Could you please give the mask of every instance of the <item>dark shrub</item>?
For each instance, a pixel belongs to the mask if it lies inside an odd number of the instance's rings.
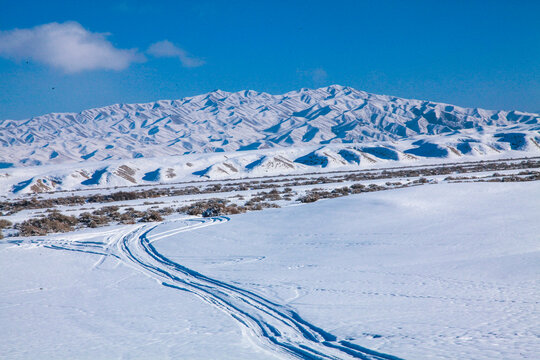
[[[2,229],[11,227],[13,225],[12,222],[9,221],[4,219],[0,219],[0,230]]]
[[[97,215],[86,212],[85,212],[81,214],[80,215],[78,219],[80,224],[92,228],[94,228],[108,224],[110,219],[104,216]]]
[[[144,214],[139,221],[142,222],[150,222],[163,221],[163,218],[159,212],[152,210],[150,210],[145,213]]]
[[[16,226],[19,231],[21,236],[32,236],[45,235],[49,233],[66,232],[74,230],[74,226],[78,224],[78,219],[72,216],[63,215],[57,211],[51,211],[46,218],[31,219],[24,221]]]
[[[229,204],[229,200],[213,198],[214,199],[210,199],[196,202],[192,204],[179,208],[178,211],[190,215],[200,215],[204,217],[209,217],[230,214],[237,214],[245,212],[247,210],[243,207],[240,207],[235,204]]]
[[[313,192],[306,194],[306,195],[299,198],[297,200],[303,203],[309,203],[318,201],[321,197],[320,196],[317,192]]]

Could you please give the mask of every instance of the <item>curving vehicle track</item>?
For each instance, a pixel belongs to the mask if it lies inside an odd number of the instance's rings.
[[[47,240],[31,242],[36,244],[55,249],[86,252],[103,255],[102,259],[95,266],[100,264],[105,257],[112,256],[159,281],[164,286],[191,293],[227,313],[243,326],[262,348],[276,353],[284,358],[313,359],[355,359],[378,360],[400,360],[397,357],[373,351],[343,340],[306,321],[293,309],[273,302],[255,293],[207,276],[174,262],[157,251],[151,242],[182,232],[230,221],[228,217],[216,217],[188,221],[189,225],[166,231],[151,236],[150,232],[160,225],[157,224],[130,227],[128,232],[111,234],[106,242],[64,241]]]

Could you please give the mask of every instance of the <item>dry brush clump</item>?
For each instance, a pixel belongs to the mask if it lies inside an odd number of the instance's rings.
[[[354,193],[356,193],[356,189],[363,189],[365,188],[362,184],[361,187],[355,186],[354,189],[344,186],[346,187],[337,188],[330,191],[328,190],[319,189],[315,188],[308,192],[303,196],[299,197],[297,200],[303,203],[308,203],[315,202],[321,199],[329,198],[333,198],[345,196]]]
[[[536,181],[540,180],[540,172],[523,172],[516,175],[508,175],[492,174],[493,178],[486,180],[480,180],[483,182],[517,182]]]
[[[12,222],[9,221],[4,219],[0,219],[0,239],[4,238],[3,237],[2,229],[9,228],[13,226]]]
[[[257,210],[261,210],[267,208],[279,208],[280,206],[272,202],[277,201],[285,199],[275,187],[270,191],[266,192],[262,191],[257,193],[247,201],[244,203],[243,207],[248,211]],[[289,193],[284,190],[282,193],[284,194]],[[286,197],[289,199],[290,201],[290,197]]]
[[[214,198],[205,200],[198,201],[189,205],[184,206],[178,209],[178,211],[190,215],[207,217],[231,214],[235,214],[244,213],[246,209],[236,204],[231,204],[229,200],[223,199]]]
[[[331,191],[319,189],[313,189],[305,194],[305,195],[298,198],[297,200],[303,203],[308,203],[315,202],[321,199],[330,198],[334,198],[344,196],[350,194],[349,190],[346,187],[339,190],[335,189]],[[347,189],[346,193],[344,189]]]
[[[255,203],[250,203],[249,201],[245,203],[243,207],[244,207],[246,211],[257,211],[269,208],[280,208],[280,206],[274,203],[268,202],[263,201]]]
[[[178,211],[190,215],[208,217],[224,215],[231,215],[243,213],[247,211],[253,211],[262,210],[268,208],[279,208],[278,205],[264,201],[259,198],[255,201],[249,200],[243,205],[238,205],[226,199],[214,198],[200,201],[179,208]]]
[[[3,219],[0,219],[0,229],[2,229],[9,228],[13,226],[13,223],[11,221]]]
[[[144,211],[139,211],[132,208],[126,208],[123,213],[119,213],[119,207],[115,206],[106,206],[91,212],[83,212],[78,217],[61,214],[58,210],[49,210],[44,214],[40,214],[35,218],[29,219],[15,225],[15,227],[19,232],[19,236],[42,236],[51,233],[57,233],[73,231],[79,228],[94,228],[108,225],[112,223],[125,224],[133,224],[137,222],[150,222],[163,221],[163,216],[170,214],[175,211],[171,208],[158,209],[156,210],[151,209]]]
[[[371,192],[385,190],[391,188],[403,187],[407,186],[400,183],[389,183],[391,184],[386,186],[382,186],[375,184],[371,184],[367,186],[358,183],[352,185],[349,187],[345,186],[331,190],[326,190],[315,188],[308,192],[304,195],[299,197],[297,200],[303,203],[308,203],[315,202],[321,199],[342,197],[353,194],[357,194],[367,192]]]
[[[154,222],[163,221],[163,218],[159,211],[154,210],[150,210],[146,212],[145,212],[143,216],[139,219],[139,222]]]
[[[49,233],[53,233],[73,231],[78,223],[78,219],[73,216],[64,215],[57,211],[53,211],[43,218],[35,218],[24,221],[16,225],[16,229],[18,229],[21,236],[38,236],[45,235]]]
[[[93,214],[88,212],[85,212],[80,214],[78,218],[79,224],[80,224],[86,227],[93,228],[106,225],[111,221],[107,217]]]

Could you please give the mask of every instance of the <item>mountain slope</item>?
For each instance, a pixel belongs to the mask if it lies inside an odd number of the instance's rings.
[[[304,89],[279,95],[247,91],[230,93],[218,90],[207,94],[177,100],[140,104],[120,104],[74,113],[53,113],[22,121],[6,120],[0,122],[0,167],[21,166],[115,159],[127,159],[196,153],[262,149],[283,147],[357,143],[369,141],[392,141],[425,135],[455,136],[465,129],[470,129],[471,141],[478,142],[476,135],[500,136],[492,141],[524,142],[511,147],[526,147],[539,140],[540,116],[535,114],[463,108],[445,104],[370,94],[347,87],[335,85],[314,90]],[[462,147],[467,150],[467,140]],[[420,153],[430,149],[420,148]]]

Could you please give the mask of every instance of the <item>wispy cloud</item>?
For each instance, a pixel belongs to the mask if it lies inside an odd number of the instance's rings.
[[[326,71],[322,68],[317,68],[313,70],[310,73],[312,80],[316,83],[322,83],[326,81],[328,77],[328,75]]]
[[[298,69],[297,74],[303,79],[307,79],[311,81],[315,86],[319,86],[327,82],[328,76],[327,72],[322,68],[318,68],[307,70],[302,70]]]
[[[206,62],[193,56],[184,50],[175,45],[171,42],[167,40],[163,40],[153,44],[148,48],[147,53],[153,56],[158,57],[171,57],[178,58],[184,67],[197,67],[202,65]]]
[[[0,31],[0,56],[15,60],[21,60],[30,58],[38,62],[58,68],[68,73],[75,73],[87,70],[105,69],[116,70],[122,70],[128,67],[133,62],[145,61],[145,57],[135,49],[119,49],[113,46],[105,37],[109,34],[93,33],[85,29],[78,22],[68,22],[64,23],[50,23],[27,29],[17,29],[9,31]]]

